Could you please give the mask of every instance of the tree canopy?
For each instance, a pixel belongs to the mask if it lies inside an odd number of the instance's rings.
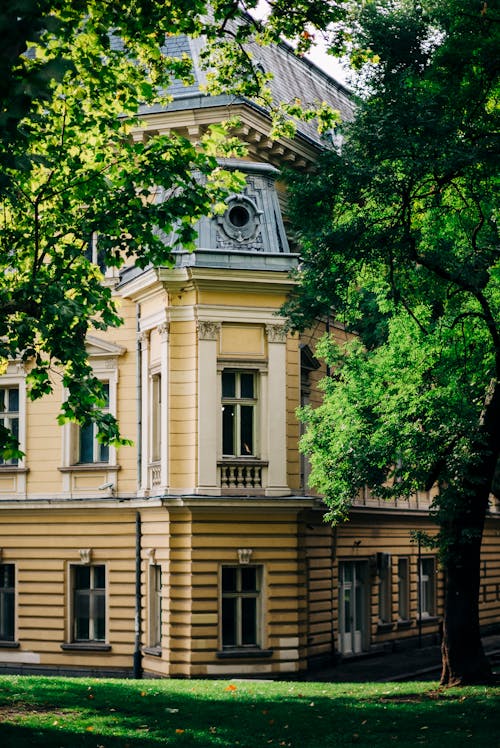
[[[91,249],[98,231],[99,262],[109,268],[133,261],[138,266],[169,264],[172,247],[162,237],[173,234],[184,247],[191,247],[198,218],[209,213],[228,191],[242,186],[241,180],[219,168],[216,156],[242,152],[239,143],[219,127],[196,145],[173,133],[166,135],[150,133],[147,140],[133,136],[140,128],[139,108],[169,101],[168,90],[173,80],[191,81],[191,59],[170,56],[164,40],[177,35],[206,36],[208,65],[215,49],[218,63],[211,78],[212,90],[232,90],[270,102],[265,89],[267,76],[254,68],[243,43],[252,35],[264,43],[277,39],[279,18],[284,19],[286,33],[297,34],[303,48],[309,43],[299,32],[307,22],[327,23],[332,13],[318,3],[300,2],[291,14],[277,2],[265,29],[253,23],[236,0],[177,0],[170,4],[155,0],[134,0],[129,3],[93,0],[12,0],[0,13],[0,314],[0,364],[17,357],[28,364],[27,389],[32,400],[51,392],[56,379],[61,378],[67,394],[59,420],[97,421],[102,441],[121,443],[116,419],[99,411],[103,393],[86,360],[85,339],[87,331],[121,324],[109,286],[104,283]],[[0,426],[0,448],[7,459],[19,453],[16,438]],[[162,191],[163,200],[154,200],[155,191]],[[247,10],[257,4],[249,0]]]
[[[332,376],[324,382],[324,403],[317,409],[306,408],[301,414],[308,427],[302,443],[312,462],[311,482],[324,494],[333,520],[344,519],[359,490],[367,485],[380,497],[401,497],[436,485],[438,491],[433,507],[439,530],[436,538],[446,573],[448,590],[445,617],[446,662],[442,682],[463,682],[486,676],[487,670],[478,643],[479,547],[500,448],[500,256],[497,221],[498,191],[498,82],[499,16],[493,4],[454,1],[446,3],[400,1],[363,4],[353,31],[352,45],[370,51],[371,60],[360,69],[356,118],[342,129],[342,144],[324,159],[315,174],[294,180],[292,203],[304,255],[298,290],[285,309],[295,327],[303,328],[319,315],[332,316],[347,329],[345,345],[324,341],[320,350],[330,364]],[[451,631],[462,615],[463,624],[457,640]],[[466,584],[473,590],[471,599],[463,594]],[[450,602],[455,592],[463,608]],[[462,581],[456,579],[452,569],[460,568]],[[474,657],[467,656],[474,640]],[[455,651],[461,646],[461,662]]]

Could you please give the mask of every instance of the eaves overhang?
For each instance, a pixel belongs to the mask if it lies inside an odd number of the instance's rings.
[[[287,293],[297,283],[289,274],[289,267],[285,267],[281,270],[260,270],[249,267],[240,266],[229,268],[227,266],[215,267],[182,266],[169,268],[148,268],[138,274],[131,274],[129,278],[124,278],[118,289],[119,293],[125,298],[135,301],[141,300],[158,292],[164,290],[171,292],[187,291],[196,289],[205,290],[213,288],[226,291],[232,291],[237,290],[243,292],[247,290],[264,294],[275,293]],[[289,258],[294,255],[285,255]]]

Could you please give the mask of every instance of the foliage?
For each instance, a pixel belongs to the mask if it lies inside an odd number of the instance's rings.
[[[336,348],[327,340],[320,350],[329,363],[332,375],[324,384],[325,398],[321,408],[301,412],[309,428],[302,445],[313,461],[312,481],[325,494],[332,520],[344,519],[359,490],[366,485],[381,497],[405,497],[415,491],[434,488],[433,512],[439,529],[436,537],[445,575],[442,684],[486,683],[492,674],[481,644],[479,621],[479,589],[482,534],[500,451],[500,256],[497,225],[498,169],[499,16],[495,5],[454,0],[444,3],[389,0],[363,3],[352,31],[352,51],[362,50],[366,60],[359,77],[359,103],[354,121],[345,127],[337,151],[325,159],[317,174],[295,181],[293,204],[304,249],[304,261],[297,292],[285,309],[293,326],[303,328],[314,315],[332,315],[345,326],[345,342]]]
[[[144,748],[168,744],[178,746],[239,746],[250,748],[269,744],[305,748],[316,747],[321,733],[321,744],[328,748],[350,744],[365,746],[393,744],[410,747],[420,743],[430,746],[487,745],[498,721],[498,688],[473,688],[444,692],[435,691],[435,684],[425,683],[348,684],[241,681],[127,681],[96,679],[37,678],[23,677],[1,677],[2,693],[0,700],[3,746],[21,748],[25,745],[51,747],[75,745],[110,748],[127,745],[139,745]]]
[[[220,170],[216,156],[242,153],[242,145],[230,135],[231,124],[218,126],[196,145],[173,133],[135,137],[141,126],[140,113],[153,104],[169,104],[168,89],[173,80],[192,82],[191,62],[186,56],[170,57],[164,39],[184,34],[207,37],[208,65],[224,50],[211,90],[224,89],[270,101],[264,90],[267,79],[258,77],[243,43],[263,30],[246,16],[236,0],[216,0],[208,6],[205,0],[176,0],[172,4],[151,0],[116,1],[80,0],[69,3],[58,0],[12,0],[0,13],[0,331],[0,365],[14,357],[28,365],[29,397],[36,399],[52,391],[55,380],[61,378],[67,394],[59,420],[97,421],[101,441],[122,444],[115,418],[100,411],[102,391],[87,362],[84,344],[87,331],[121,324],[112,292],[87,249],[98,233],[99,265],[118,268],[124,263],[168,265],[175,242],[192,249],[196,219],[218,207],[229,189],[241,189],[241,177]],[[301,2],[286,30],[292,34],[311,19],[311,3]],[[0,445],[4,459],[20,454],[15,437],[1,426]],[[273,20],[289,13],[278,4],[272,11]]]
[[[325,403],[317,410],[306,409],[302,415],[310,426],[303,443],[313,462],[312,481],[327,495],[332,517],[343,517],[359,489],[368,483],[381,496],[405,495],[438,482],[441,487],[440,504],[446,515],[467,482],[474,482],[485,451],[497,448],[498,437],[485,432],[483,414],[492,381],[500,375],[499,314],[500,306],[498,238],[496,220],[498,150],[495,103],[498,87],[498,70],[493,52],[499,41],[496,11],[469,13],[469,3],[368,3],[357,43],[375,50],[381,61],[362,77],[363,94],[354,123],[344,127],[342,151],[328,155],[316,175],[295,179],[293,206],[304,251],[299,293],[285,308],[294,326],[303,328],[315,315],[332,313],[359,337],[339,348],[325,341],[320,350],[333,368],[333,377],[324,383]]]

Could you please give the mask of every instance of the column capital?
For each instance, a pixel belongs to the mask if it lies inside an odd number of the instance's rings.
[[[162,340],[168,339],[169,332],[170,326],[169,322],[164,322],[157,326],[157,331],[160,336]]]
[[[287,330],[283,324],[266,324],[266,331],[268,342],[273,343],[285,343],[287,338]]]
[[[221,323],[212,321],[197,320],[198,336],[200,340],[208,340],[217,341],[219,338],[221,326]]]

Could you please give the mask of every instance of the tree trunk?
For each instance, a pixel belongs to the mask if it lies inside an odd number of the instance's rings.
[[[461,544],[461,549],[456,548],[445,570],[446,588],[443,628],[441,685],[452,686],[488,683],[492,678],[492,671],[483,649],[480,633],[479,618],[480,552],[481,538]]]
[[[479,619],[479,602],[481,563],[481,546],[485,517],[499,453],[500,443],[499,427],[500,421],[500,389],[496,381],[485,404],[478,430],[479,435],[470,453],[482,456],[475,462],[463,485],[455,488],[455,497],[446,496],[438,514],[442,536],[445,543],[444,560],[446,589],[443,627],[441,684],[448,686],[483,684],[492,681],[492,672],[481,642]]]

